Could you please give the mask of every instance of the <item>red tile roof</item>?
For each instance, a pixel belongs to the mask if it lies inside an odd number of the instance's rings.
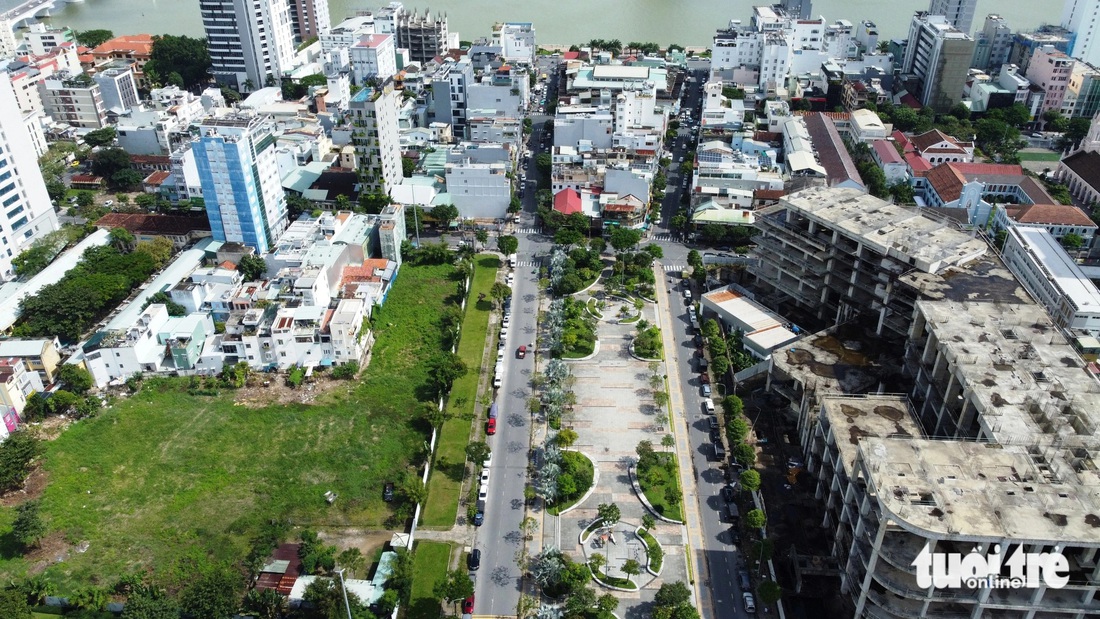
[[[953,162],[949,164],[963,175],[1014,175],[1023,176],[1023,171],[1022,166],[1011,164],[975,163]]]
[[[946,142],[952,146],[937,148],[935,152],[964,152],[959,145],[959,141],[937,129],[933,129],[929,131],[918,135],[911,136],[910,141],[915,149],[922,152],[926,151],[941,143]]]
[[[932,169],[932,164],[915,152],[907,152],[904,157],[906,162],[915,175],[923,175]]]
[[[879,160],[884,164],[893,164],[904,163],[904,160],[895,147],[893,143],[886,140],[874,140],[872,143],[872,148],[878,156]]]
[[[553,209],[565,215],[569,215],[573,213],[582,212],[582,204],[580,195],[576,190],[568,188],[560,191],[555,195],[554,200]]]
[[[962,189],[966,182],[965,177],[950,164],[939,164],[925,174],[929,184],[944,203],[951,203],[960,197]]]
[[[94,183],[102,183],[103,181],[102,177],[97,176],[93,175],[73,175],[69,178],[71,183],[85,184]]]
[[[562,54],[562,58],[565,60],[577,60],[580,56],[580,52],[574,51],[570,51]]]
[[[920,110],[922,107],[919,101],[916,97],[911,94],[906,94],[901,98],[900,102],[904,105],[913,109]]]
[[[754,199],[761,200],[777,200],[785,196],[787,192],[781,189],[777,190],[757,189],[759,190],[754,190],[753,195]]]
[[[129,54],[136,57],[143,57],[148,58],[151,54],[153,45],[152,34],[138,34],[136,35],[122,36],[109,40],[94,48],[91,52],[98,57],[104,57],[112,55],[122,55]]]
[[[1008,216],[1019,223],[1032,224],[1058,225],[1096,227],[1095,223],[1080,209],[1075,206],[1058,204],[1034,204],[1020,206],[1006,207]]]
[[[147,185],[158,186],[164,183],[171,175],[171,173],[163,170],[157,170],[148,175],[142,182]]]

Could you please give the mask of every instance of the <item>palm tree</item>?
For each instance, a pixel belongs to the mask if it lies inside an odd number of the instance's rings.
[[[69,605],[77,608],[81,610],[96,611],[102,611],[106,606],[109,600],[107,592],[103,588],[89,586],[77,589],[69,599]]]

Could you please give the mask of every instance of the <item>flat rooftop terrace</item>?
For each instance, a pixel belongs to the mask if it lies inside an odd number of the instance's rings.
[[[1078,546],[1100,546],[1100,481],[1094,469],[1084,474],[1073,474],[1056,483],[1047,478],[1026,446],[954,441],[866,437],[860,443],[861,459],[868,474],[869,490],[875,492],[882,507],[907,528],[939,538],[977,541],[1009,538],[1042,544],[1063,543]]]

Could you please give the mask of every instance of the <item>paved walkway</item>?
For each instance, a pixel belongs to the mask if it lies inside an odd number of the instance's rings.
[[[631,357],[629,348],[637,329],[637,324],[615,324],[603,319],[598,326],[599,350],[591,359],[568,362],[576,381],[573,388],[577,401],[573,418],[563,419],[563,427],[572,427],[579,437],[573,448],[588,454],[598,463],[599,481],[591,496],[577,508],[559,517],[546,516],[542,533],[543,544],[556,546],[579,561],[586,549],[579,546],[579,534],[597,515],[597,506],[602,503],[615,503],[620,508],[623,525],[640,526],[642,516],[648,513],[634,493],[627,470],[636,459],[636,447],[641,440],[649,440],[659,451],[662,439],[668,432],[665,416],[658,414],[649,383],[650,362]],[[650,604],[657,589],[665,581],[688,581],[685,559],[683,526],[660,522],[652,532],[664,548],[664,565],[661,576],[656,578],[645,573],[634,580],[644,587],[636,592],[613,592],[623,602],[618,612],[621,616],[633,616],[640,611],[631,608]],[[647,302],[642,316],[653,325],[658,313],[654,305]],[[612,557],[612,574],[617,574],[625,555]],[[612,317],[618,305],[610,302],[604,316]],[[646,565],[643,551],[641,564]]]

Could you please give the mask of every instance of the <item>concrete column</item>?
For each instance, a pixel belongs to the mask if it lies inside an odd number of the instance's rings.
[[[882,335],[884,327],[885,320],[887,312],[887,309],[884,305],[879,311],[879,317],[875,333],[880,336]]]
[[[972,400],[968,398],[964,398],[962,409],[960,412],[958,426],[954,437],[959,438],[963,428],[967,428],[972,424],[977,412],[976,408]]]
[[[932,363],[938,348],[938,339],[935,333],[929,332],[925,346],[922,352],[920,362],[925,365]]]

